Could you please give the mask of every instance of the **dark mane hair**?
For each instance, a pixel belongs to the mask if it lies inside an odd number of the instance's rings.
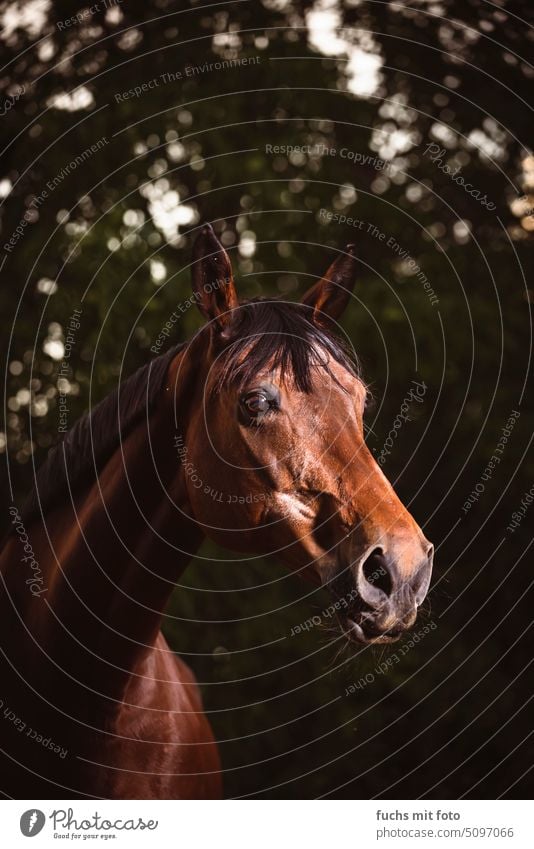
[[[101,469],[133,426],[152,410],[163,385],[171,360],[182,347],[183,342],[140,368],[122,383],[88,413],[77,421],[61,441],[51,448],[45,461],[36,474],[34,486],[21,511],[21,518],[28,523],[44,514],[64,498],[69,486],[73,492],[93,478],[96,470]]]
[[[229,331],[229,344],[222,358],[223,366],[218,384],[235,383],[241,386],[250,381],[262,369],[268,366],[280,369],[283,375],[291,376],[298,390],[308,393],[311,389],[311,373],[314,368],[324,368],[331,377],[335,379],[326,361],[329,356],[356,377],[360,378],[360,368],[355,354],[332,332],[315,324],[312,320],[313,309],[304,305],[275,299],[257,298],[245,302],[237,309]]]

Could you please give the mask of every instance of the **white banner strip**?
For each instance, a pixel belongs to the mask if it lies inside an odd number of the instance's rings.
[[[372,845],[385,849],[407,847],[414,849],[461,847],[501,847],[505,849],[532,849],[534,842],[531,803],[526,801],[391,801],[285,801],[281,800],[221,801],[9,801],[3,802],[0,808],[2,845],[8,848],[31,845],[36,848],[61,845],[67,841],[85,845],[142,846],[212,849],[269,849],[274,848],[342,846],[348,849],[367,849]],[[33,837],[36,844],[28,844]]]

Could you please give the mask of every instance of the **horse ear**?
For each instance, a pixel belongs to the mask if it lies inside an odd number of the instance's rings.
[[[302,303],[313,308],[313,321],[320,325],[328,324],[328,320],[337,320],[342,314],[348,303],[355,284],[357,263],[354,245],[349,244],[328,269],[325,275],[306,292],[302,299]]]
[[[230,313],[239,303],[233,280],[231,263],[228,255],[215,235],[211,225],[207,224],[202,227],[193,247],[192,280],[192,286],[200,312],[210,321],[215,321],[219,328],[223,327],[230,321]]]

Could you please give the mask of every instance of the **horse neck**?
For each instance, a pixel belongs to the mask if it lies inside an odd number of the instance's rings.
[[[44,645],[61,667],[80,678],[80,670],[85,684],[115,698],[122,697],[133,669],[144,668],[159,633],[163,612],[176,582],[201,542],[203,535],[190,517],[183,468],[175,447],[173,393],[168,386],[149,421],[142,422],[132,431],[106,464],[93,484],[47,516],[45,522],[32,525],[28,530],[36,559],[42,569],[44,590],[38,598],[32,598],[26,588],[24,597],[25,617],[31,621],[39,644]],[[15,538],[12,557],[21,561]]]

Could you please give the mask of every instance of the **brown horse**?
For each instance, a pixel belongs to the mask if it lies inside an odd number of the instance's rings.
[[[11,531],[1,553],[0,620],[1,679],[0,730],[2,790],[7,796],[27,798],[86,797],[111,798],[214,798],[222,793],[217,748],[191,670],[171,652],[160,631],[163,612],[176,581],[206,535],[233,551],[275,555],[343,600],[342,626],[348,637],[361,643],[392,641],[413,624],[430,582],[432,548],[387,481],[365,445],[362,421],[366,390],[353,361],[332,331],[350,297],[357,265],[350,245],[297,305],[267,298],[239,303],[228,257],[209,226],[204,226],[194,247],[193,286],[196,301],[207,322],[190,343],[175,348],[132,376],[66,434],[37,475],[35,491],[20,515],[13,506]]]

